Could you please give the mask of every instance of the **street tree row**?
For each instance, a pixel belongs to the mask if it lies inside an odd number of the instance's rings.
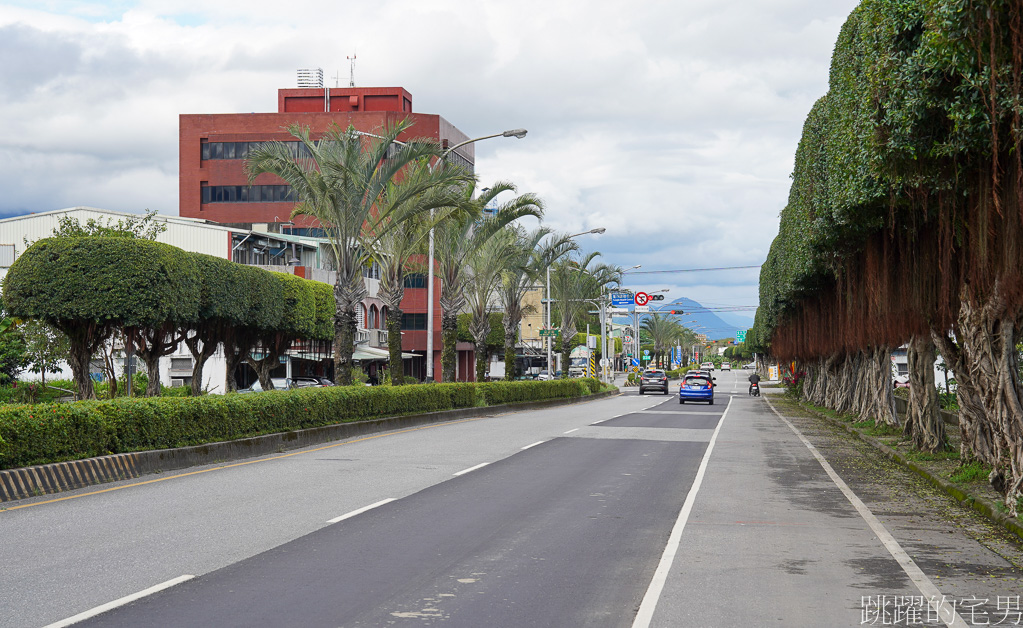
[[[828,91],[809,112],[796,155],[792,186],[779,231],[761,273],[761,304],[748,344],[786,362],[793,359],[806,374],[802,391],[811,402],[898,425],[890,384],[890,348],[908,344],[911,381],[910,411],[904,428],[918,447],[932,452],[947,446],[935,395],[932,367],[936,346],[957,377],[962,461],[977,460],[992,468],[991,484],[1004,495],[1007,508],[1016,515],[1023,492],[1023,389],[1017,371],[1017,351],[1023,325],[1023,102],[1023,5],[1013,0],[865,0],[849,15],[834,49]]]

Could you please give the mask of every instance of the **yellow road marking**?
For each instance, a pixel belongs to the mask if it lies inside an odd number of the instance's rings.
[[[141,486],[216,471],[265,462],[273,461],[298,455],[316,452],[336,447],[370,440],[386,436],[402,434],[421,430],[481,420],[490,416],[481,416],[400,430],[390,431],[351,440],[347,440],[311,449],[305,449],[287,454],[236,463],[149,480],[109,488],[65,497],[4,508],[0,506],[0,512],[21,509],[106,493],[123,489]]]

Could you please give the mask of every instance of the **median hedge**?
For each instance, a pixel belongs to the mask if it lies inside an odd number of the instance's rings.
[[[595,379],[441,384],[394,387],[336,387],[178,398],[120,398],[111,400],[0,406],[0,470],[119,453],[181,447],[361,420],[504,403],[578,397],[604,390]]]

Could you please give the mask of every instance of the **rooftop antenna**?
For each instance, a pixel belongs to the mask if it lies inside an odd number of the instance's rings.
[[[354,76],[354,67],[356,58],[356,54],[353,53],[351,56],[347,56],[347,58],[350,62],[350,83],[349,87],[355,87]]]
[[[335,81],[335,88],[339,88],[339,82],[340,78],[339,74],[339,70],[337,70],[334,77],[333,77]]]

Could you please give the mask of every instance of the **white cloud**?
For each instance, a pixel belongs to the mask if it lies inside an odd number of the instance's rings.
[[[177,125],[179,113],[275,111],[277,88],[294,86],[296,68],[322,66],[330,83],[348,81],[347,55],[357,53],[356,84],[402,86],[411,91],[416,111],[439,113],[472,137],[518,126],[530,129],[526,140],[493,140],[476,145],[477,171],[484,183],[507,179],[547,200],[547,223],[570,232],[604,225],[608,233],[579,242],[623,266],[642,263],[645,269],[745,265],[763,262],[787,196],[792,160],[805,114],[826,89],[830,56],[838,30],[857,0],[644,1],[627,5],[609,0],[524,0],[516,3],[460,0],[388,0],[366,4],[294,0],[285,6],[260,0],[205,2],[14,0],[0,7],[0,56],[18,61],[0,66],[0,115],[5,122],[0,142],[0,215],[84,204],[130,211],[177,212]],[[756,271],[732,277],[727,273],[660,276],[672,282],[672,295],[749,305],[757,303]]]

